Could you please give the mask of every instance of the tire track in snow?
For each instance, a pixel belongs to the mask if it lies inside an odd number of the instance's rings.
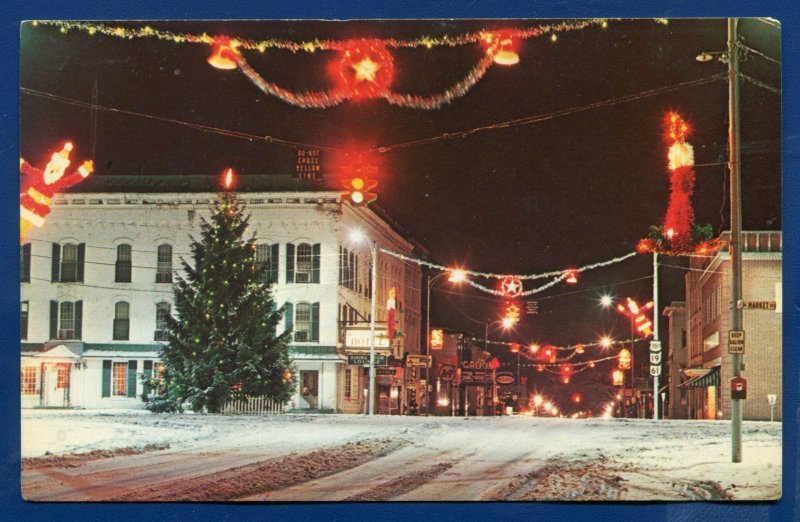
[[[442,462],[431,466],[424,470],[406,474],[395,479],[376,486],[365,492],[348,497],[344,500],[355,501],[383,501],[390,500],[394,497],[410,492],[433,479],[452,467],[454,462]]]
[[[373,439],[331,447],[269,460],[188,479],[164,482],[145,488],[138,489],[120,497],[116,496],[103,500],[150,501],[229,501],[301,483],[352,468],[396,450],[408,444],[407,441],[395,439]]]

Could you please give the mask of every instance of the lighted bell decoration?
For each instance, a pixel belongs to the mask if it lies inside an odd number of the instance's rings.
[[[577,275],[577,271],[573,270],[571,270],[567,272],[566,280],[567,283],[571,284],[575,284],[578,282]]]
[[[619,368],[623,370],[630,368],[631,362],[631,355],[630,351],[626,349],[622,349],[619,354]]]
[[[207,60],[209,64],[216,68],[224,70],[230,70],[238,68],[235,58],[236,51],[226,42],[219,41],[213,44],[212,53]]]
[[[510,348],[510,352],[513,353],[518,353],[520,349],[519,344],[517,343],[511,343]]]
[[[614,370],[612,373],[612,378],[614,387],[615,386],[622,386],[623,384],[623,379],[624,373],[620,370]]]
[[[517,64],[520,60],[519,56],[513,47],[514,43],[512,38],[507,36],[500,36],[497,48],[493,56],[493,60],[496,64],[509,66]]]

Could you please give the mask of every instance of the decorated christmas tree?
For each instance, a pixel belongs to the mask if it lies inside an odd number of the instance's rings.
[[[185,276],[178,276],[174,287],[174,310],[166,317],[168,342],[162,350],[163,372],[146,383],[152,391],[143,396],[147,408],[153,411],[178,411],[181,404],[189,403],[194,411],[219,412],[227,400],[249,396],[264,396],[281,403],[288,400],[295,385],[294,372],[288,350],[291,332],[276,333],[283,311],[275,306],[270,279],[265,276],[268,267],[256,262],[256,236],[245,239],[250,217],[232,193],[221,193],[211,208],[210,221],[202,220],[200,241],[192,239],[193,263],[181,260]]]

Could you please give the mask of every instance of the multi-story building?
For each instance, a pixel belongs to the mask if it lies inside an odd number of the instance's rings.
[[[738,306],[742,311],[745,346],[743,376],[748,382],[747,399],[743,401],[743,418],[747,420],[770,420],[769,395],[776,395],[775,418],[781,419],[782,395],[782,234],[778,231],[750,232],[742,232],[742,301],[732,303],[730,256],[725,248],[712,257],[691,257],[686,278],[686,363],[682,371],[685,377],[679,387],[687,389],[687,417],[695,419],[730,419],[731,411],[730,380],[732,376],[732,357],[728,349],[728,333],[731,329],[731,306]],[[727,233],[721,237],[725,242]]]
[[[32,230],[21,248],[21,305],[22,405],[97,408],[141,406],[142,378],[160,372],[159,353],[165,337],[165,318],[171,311],[173,278],[182,273],[181,260],[190,261],[191,236],[199,237],[199,224],[206,216],[219,188],[216,177],[190,176],[152,178],[133,176],[98,177],[90,179],[70,193],[57,195],[44,228]],[[417,248],[397,227],[371,209],[343,203],[340,192],[325,190],[314,182],[279,176],[241,177],[238,195],[251,215],[249,231],[258,237],[257,262],[266,264],[277,306],[284,306],[285,314],[279,330],[292,328],[291,353],[298,371],[298,386],[288,408],[356,413],[364,410],[368,373],[363,365],[349,365],[343,330],[358,323],[365,324],[370,320],[371,260],[369,245],[352,241],[350,231],[358,229],[378,246],[376,324],[386,321],[386,305],[390,289],[395,290],[398,328],[405,334],[384,351],[400,359],[404,352],[419,353],[421,273],[419,267],[379,251],[384,249],[414,257]]]
[[[688,389],[679,385],[684,381],[683,371],[686,367],[687,358],[686,303],[682,301],[675,301],[663,310],[663,315],[668,317],[669,325],[667,338],[666,363],[665,367],[668,393],[665,410],[663,413],[666,418],[677,419],[688,419],[687,412]]]

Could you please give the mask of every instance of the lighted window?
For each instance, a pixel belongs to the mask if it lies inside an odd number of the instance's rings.
[[[65,389],[69,387],[70,365],[69,363],[57,363],[57,383],[56,385],[57,389]]]
[[[113,396],[127,396],[127,378],[128,362],[114,362],[112,368],[112,380],[111,384]]]
[[[129,318],[129,303],[123,301],[115,303],[115,312],[113,328],[113,340],[129,340],[130,321]]]
[[[21,367],[21,392],[25,395],[34,395],[38,393],[37,384],[37,377],[38,371],[37,367],[29,366]]]
[[[153,378],[159,381],[163,381],[163,375],[165,366],[164,363],[160,362],[156,362],[153,366]]]
[[[76,282],[78,279],[78,245],[76,244],[69,243],[62,246],[61,259],[61,269],[60,273],[62,282]]]
[[[297,248],[295,278],[295,282],[300,283],[306,283],[311,282],[312,278],[313,253],[311,245],[306,243],[300,243]]]
[[[117,257],[115,267],[115,282],[131,282],[132,266],[132,247],[128,244],[122,244],[117,246]]]
[[[59,319],[58,339],[75,339],[75,308],[73,302],[60,302]]]
[[[172,283],[172,246],[168,244],[163,244],[158,246],[157,255],[157,264],[156,283]]]

